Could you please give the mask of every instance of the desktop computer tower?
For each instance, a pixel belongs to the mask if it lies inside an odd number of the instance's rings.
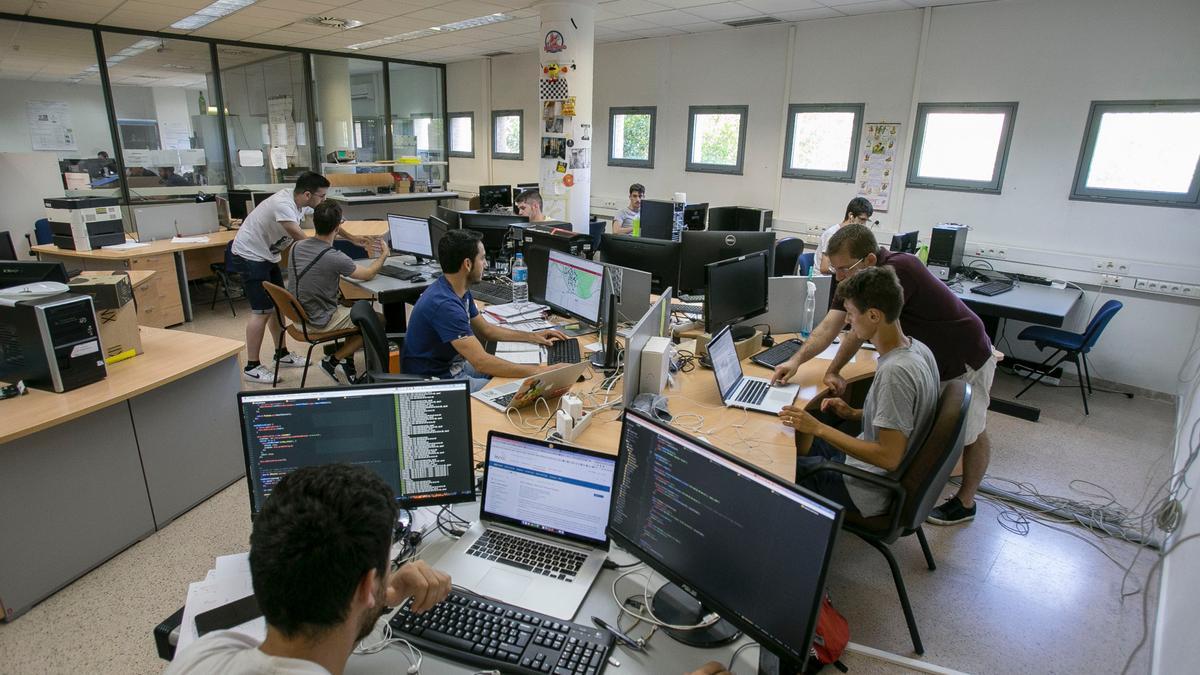
[[[9,382],[24,380],[27,386],[61,393],[104,379],[107,373],[91,296],[66,293],[39,299],[0,304],[0,379]]]
[[[927,266],[934,275],[943,280],[950,280],[961,265],[967,237],[967,226],[955,224],[940,224],[933,227],[927,259]]]
[[[758,231],[765,232],[772,230],[772,223],[773,211],[769,209],[764,209],[752,207],[738,207],[737,214],[737,230],[742,231]]]

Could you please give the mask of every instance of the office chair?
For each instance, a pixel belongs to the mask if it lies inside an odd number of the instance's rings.
[[[804,243],[801,239],[794,237],[785,237],[777,241],[775,245],[774,268],[772,277],[796,275],[800,257],[804,248]]]
[[[16,249],[12,239],[11,232],[4,231],[0,233],[0,260],[5,260],[14,261],[18,259]]]
[[[934,507],[963,449],[965,417],[971,400],[971,386],[959,379],[947,383],[941,394],[930,431],[919,447],[908,456],[896,472],[898,478],[872,473],[840,463],[825,461],[798,474],[797,481],[820,471],[833,471],[888,490],[893,494],[888,513],[868,518],[847,511],[841,527],[878,550],[888,562],[916,654],[923,654],[924,650],[900,569],[889,547],[899,538],[916,534],[929,571],[936,570],[936,565],[921,525]],[[807,408],[819,410],[819,401],[815,399]]]
[[[391,372],[389,365],[389,341],[397,344],[402,353],[405,333],[387,333],[370,301],[366,300],[358,300],[351,309],[351,319],[356,328],[361,332],[366,370],[359,382],[363,383],[422,380],[426,378],[418,376]]]
[[[1085,415],[1090,415],[1087,395],[1093,391],[1086,357],[1110,321],[1123,306],[1120,301],[1113,299],[1107,301],[1094,315],[1083,333],[1075,333],[1046,326],[1035,325],[1025,328],[1018,336],[1019,340],[1033,341],[1038,350],[1042,351],[1047,347],[1054,347],[1055,351],[1036,368],[1038,374],[1015,397],[1019,397],[1040,381],[1068,358],[1074,362],[1079,378],[1079,386],[1085,410]],[[1052,365],[1046,365],[1061,352],[1062,356]],[[1024,379],[1029,379],[1033,373],[1029,373]]]
[[[815,253],[811,252],[801,254],[796,273],[802,276],[806,276],[809,274],[809,270],[813,268],[815,264]],[[820,274],[819,270],[813,270],[812,274]]]
[[[222,291],[230,307],[232,315],[236,317],[236,311],[233,303],[235,298],[240,300],[245,296],[239,291],[234,290],[241,287],[241,274],[232,258],[232,241],[227,244],[224,250],[224,262],[210,263],[210,271],[214,274],[213,292],[210,304],[210,310],[215,310],[215,304],[219,295]]]
[[[346,338],[359,333],[358,328],[352,327],[328,331],[310,331],[308,324],[310,320],[304,308],[293,294],[278,285],[265,281],[261,283],[267,292],[276,308],[276,316],[280,326],[291,338],[309,344],[300,387],[304,388],[309,367],[312,362],[313,349],[318,345],[330,342],[339,343]],[[272,386],[276,386],[278,381],[278,356],[275,360],[275,373]]]

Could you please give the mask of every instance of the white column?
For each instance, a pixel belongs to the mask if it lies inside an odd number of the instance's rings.
[[[355,150],[353,134],[353,119],[349,65],[347,58],[315,55],[313,69],[317,92],[317,113],[323,152],[327,153],[336,150]]]
[[[594,4],[589,0],[552,0],[538,5],[541,19],[539,68],[536,77],[540,111],[535,124],[528,129],[539,139],[539,180],[546,214],[549,218],[571,222],[574,231],[587,232],[590,219],[590,196],[591,168],[594,157],[592,142],[592,103],[594,39]]]

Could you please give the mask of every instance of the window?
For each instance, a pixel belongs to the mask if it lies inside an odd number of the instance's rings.
[[[313,54],[311,67],[314,81],[312,87],[316,116],[318,155],[322,163],[332,162],[328,155],[336,151],[353,150],[359,162],[370,162],[387,158],[384,106],[383,64],[379,61]]]
[[[493,158],[498,159],[523,160],[523,110],[499,110],[492,112],[492,140]]]
[[[450,157],[474,158],[473,112],[449,113]]]
[[[864,104],[821,104],[805,105],[795,104],[788,107],[786,156],[783,177],[850,182],[854,180],[864,108]]]
[[[1200,207],[1200,100],[1154,102],[1150,101],[1110,102],[1092,102],[1071,197],[1077,199],[1166,206]]]
[[[743,171],[745,144],[745,130],[749,106],[690,106],[689,111],[686,171],[722,173],[741,175]]]
[[[610,107],[609,116],[610,140],[608,165],[617,166],[643,168],[653,168],[655,135],[656,107]]]
[[[918,107],[913,151],[910,162],[907,185],[912,187],[1000,193],[1017,104],[1011,103],[922,103]]]
[[[442,93],[443,74],[441,69],[413,64],[388,63],[393,157],[416,156],[421,164],[410,164],[394,169],[412,174],[418,184],[425,182],[434,190],[445,186],[448,175],[445,141]]]

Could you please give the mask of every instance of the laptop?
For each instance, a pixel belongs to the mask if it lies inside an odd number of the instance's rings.
[[[769,379],[745,376],[728,326],[717,333],[710,342],[707,349],[722,399],[726,406],[741,408],[772,414],[778,414],[784,406],[789,405],[794,401],[799,391],[799,385],[772,386]]]
[[[521,380],[475,392],[472,396],[489,406],[502,412],[511,409],[518,409],[533,405],[538,398],[550,399],[562,396],[577,382],[589,365],[587,361],[583,361],[533,375]]]
[[[617,456],[556,443],[494,431],[488,433],[480,517],[437,564],[438,569],[450,575],[456,584],[491,598],[568,621],[573,617],[600,571],[608,550],[607,526]]]

